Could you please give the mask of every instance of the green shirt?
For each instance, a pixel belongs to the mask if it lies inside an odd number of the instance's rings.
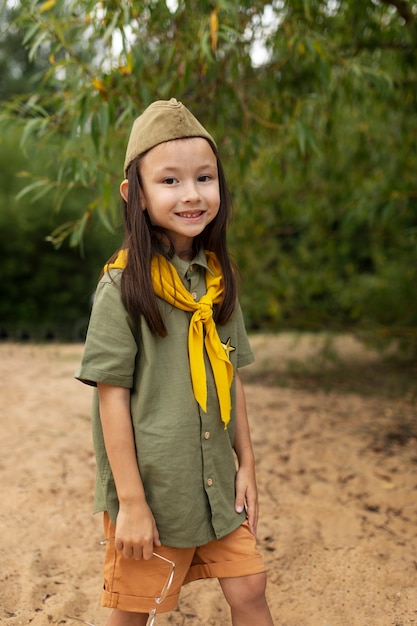
[[[205,354],[207,381],[207,413],[203,411],[194,398],[188,358],[188,331],[191,314],[174,307],[163,300],[158,301],[168,332],[166,338],[153,334],[143,318],[135,325],[122,304],[119,287],[122,270],[112,270],[99,281],[91,315],[82,363],[75,376],[83,382],[94,385],[98,382],[129,388],[131,392],[131,412],[139,468],[148,503],[154,515],[162,544],[178,547],[195,547],[226,535],[238,527],[245,517],[245,513],[237,514],[234,510],[236,465],[233,448],[235,428],[235,380],[231,387],[232,415],[226,431],[221,420],[216,390],[209,362]],[[95,391],[92,417],[94,446],[97,464],[97,474],[94,512],[107,510],[114,523],[117,516],[119,505],[113,477],[105,449],[99,413],[98,398]],[[221,342],[231,346],[230,358],[235,370],[254,361],[239,305],[230,321],[217,329]],[[207,265],[203,250],[190,264],[176,257],[172,261],[186,287],[197,301],[206,293],[205,276]]]

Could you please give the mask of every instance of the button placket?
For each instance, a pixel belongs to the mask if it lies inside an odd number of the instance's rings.
[[[204,273],[200,272],[198,266],[191,265],[187,273],[187,278],[189,282],[189,286],[190,294],[194,301],[198,301],[202,294],[201,289],[205,286]]]

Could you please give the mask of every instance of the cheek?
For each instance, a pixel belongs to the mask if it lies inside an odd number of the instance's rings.
[[[213,200],[210,204],[210,207],[208,213],[208,221],[209,223],[216,219],[220,211],[220,199],[218,196],[217,198],[213,198]]]
[[[214,210],[215,208],[216,214],[217,214],[220,208],[220,195],[219,191],[216,191],[213,195],[212,203]]]
[[[209,205],[211,209],[212,210],[218,212],[220,205],[220,192],[218,186],[213,186],[212,188],[208,189],[207,188],[206,197],[206,201]]]

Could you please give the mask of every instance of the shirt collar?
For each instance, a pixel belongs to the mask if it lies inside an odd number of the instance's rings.
[[[211,273],[212,273],[208,266],[205,252],[202,247],[199,251],[191,261],[186,261],[180,258],[175,254],[170,261],[174,266],[178,273],[181,278],[186,278],[188,271],[194,266],[198,266]]]

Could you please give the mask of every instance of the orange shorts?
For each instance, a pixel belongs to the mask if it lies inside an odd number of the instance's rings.
[[[113,541],[107,541],[104,568],[104,585],[101,600],[102,606],[110,608],[117,608],[124,611],[147,613],[154,608],[159,612],[171,611],[177,606],[182,586],[196,579],[237,577],[260,573],[265,571],[264,563],[256,545],[256,540],[245,521],[239,528],[222,538],[196,548],[176,548],[165,546],[155,548],[155,552],[175,563],[175,572],[172,584],[166,597],[160,605],[156,606],[155,598],[159,597],[162,589],[171,572],[171,565],[155,557],[147,561],[124,558],[121,552],[115,550]],[[114,537],[115,529],[106,512],[104,514],[104,527],[105,537]]]

